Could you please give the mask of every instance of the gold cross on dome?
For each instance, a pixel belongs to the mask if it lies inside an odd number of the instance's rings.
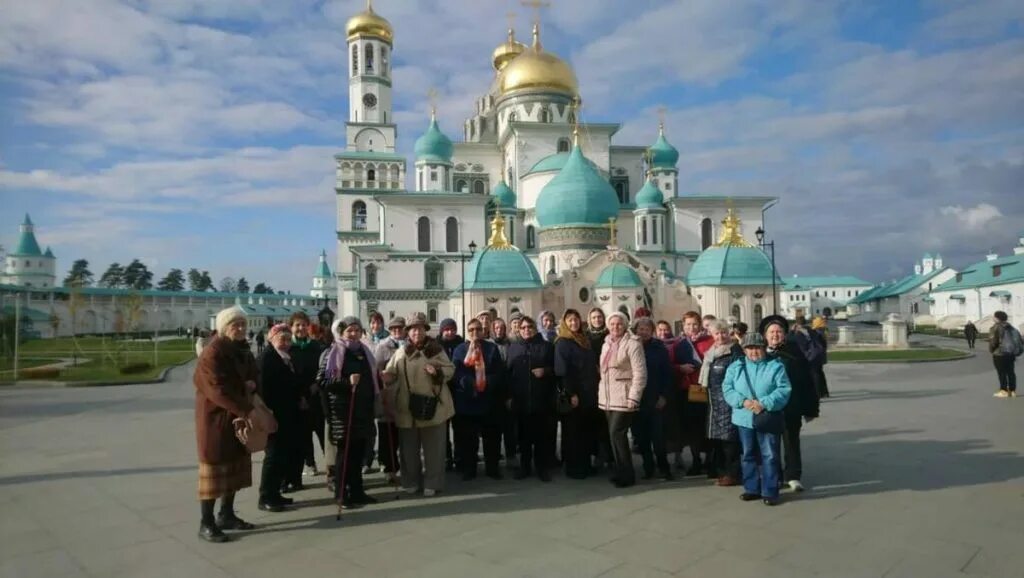
[[[517,15],[515,11],[510,11],[506,13],[506,17],[508,24],[509,29],[513,29],[515,25],[515,20]]]
[[[540,19],[541,9],[550,7],[552,3],[542,0],[521,0],[521,4],[526,7],[532,8],[534,11],[534,23],[539,25]]]
[[[436,88],[432,87],[427,90],[426,94],[428,98],[429,103],[431,112],[431,119],[435,118],[436,114],[437,104],[437,100],[439,93]]]
[[[663,132],[667,110],[667,109],[663,104],[657,108],[657,113],[659,121],[659,132]]]
[[[609,220],[608,227],[610,231],[610,239],[609,246],[613,247],[617,246],[617,219],[614,217],[610,217]]]

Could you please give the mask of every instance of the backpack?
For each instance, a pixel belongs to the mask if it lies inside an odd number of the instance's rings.
[[[1005,324],[1003,329],[998,352],[1002,355],[1009,355],[1015,357],[1024,354],[1024,340],[1018,330],[1010,324]]]

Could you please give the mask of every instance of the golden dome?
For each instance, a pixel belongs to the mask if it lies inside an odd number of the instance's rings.
[[[372,6],[372,2],[368,1],[366,10],[354,16],[348,20],[346,27],[346,32],[348,40],[350,41],[359,36],[367,36],[379,38],[390,44],[393,42],[393,29],[388,21],[374,12]]]
[[[543,51],[539,38],[539,28],[535,25],[533,30],[534,40],[533,45],[506,65],[502,72],[499,84],[500,93],[505,95],[515,91],[527,89],[541,89],[565,93],[569,96],[576,96],[578,92],[578,83],[572,68],[564,61],[552,53]]]
[[[494,51],[492,57],[492,61],[494,69],[499,72],[503,70],[509,62],[521,54],[526,50],[526,46],[522,43],[515,40],[514,30],[509,27],[508,34],[508,40],[497,47]]]

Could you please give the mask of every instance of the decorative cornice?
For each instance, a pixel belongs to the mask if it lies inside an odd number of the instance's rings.
[[[422,300],[447,301],[448,297],[451,293],[451,289],[440,289],[436,290],[359,290],[357,293],[359,300],[371,300],[375,301],[392,300]]]

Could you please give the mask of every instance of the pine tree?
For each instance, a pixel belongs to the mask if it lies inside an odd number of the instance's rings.
[[[158,289],[166,291],[174,291],[178,292],[184,290],[185,282],[185,277],[181,269],[173,268],[167,274],[158,284]]]
[[[101,277],[98,283],[101,287],[112,288],[121,288],[124,284],[124,268],[117,262],[111,264]]]
[[[188,272],[187,277],[189,286],[191,291],[199,292],[203,291],[203,279],[202,274],[197,268],[191,268]]]
[[[152,282],[153,274],[148,269],[145,264],[138,259],[133,259],[131,263],[124,268],[123,277],[124,287],[137,290],[147,290],[152,288]]]
[[[236,286],[236,291],[239,293],[249,293],[250,289],[248,282],[244,277],[238,279]]]
[[[84,259],[79,259],[74,261],[72,266],[67,276],[63,281],[64,287],[87,287],[92,285],[94,276],[90,270],[88,261]]]
[[[201,275],[202,283],[202,291],[214,291],[214,284],[208,271],[204,270]]]

